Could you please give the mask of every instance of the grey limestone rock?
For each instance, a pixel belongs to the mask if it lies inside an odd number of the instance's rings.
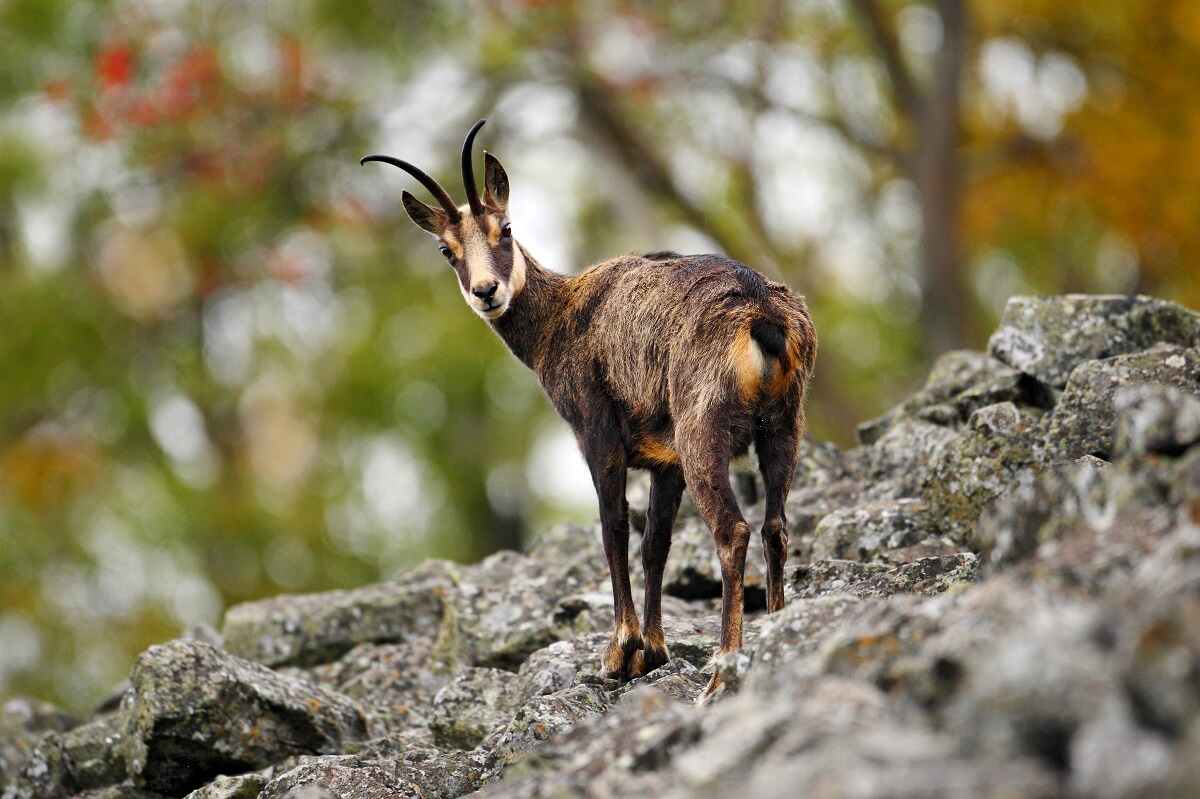
[[[435,640],[441,633],[448,603],[453,601],[455,589],[455,567],[438,562],[432,562],[397,580],[347,591],[337,591],[301,596],[284,596],[235,606],[226,613],[222,632],[226,649],[232,654],[272,666],[291,664],[304,665],[332,661],[358,644],[403,641],[418,637]]]
[[[123,751],[130,773],[140,785],[164,793],[185,793],[222,774],[234,774],[267,766],[293,754],[333,753],[367,734],[361,710],[349,699],[305,681],[280,675],[258,664],[237,658],[200,641],[180,641],[149,648],[139,659],[131,676],[131,688],[121,709],[125,722]]]
[[[812,548],[812,559],[842,559],[866,561],[879,560],[883,551],[914,545],[936,531],[924,502],[916,499],[901,499],[880,501],[832,512],[823,518],[814,532]]]
[[[471,749],[480,743],[494,727],[506,723],[520,701],[519,684],[510,672],[486,668],[470,668],[459,673],[437,693],[432,702],[432,729],[436,743],[439,747],[451,749]]]
[[[1162,343],[1191,347],[1200,346],[1200,315],[1174,303],[1143,296],[1064,295],[1055,297],[1013,297],[1006,305],[999,328],[989,341],[989,351],[995,358],[1056,388],[1064,388],[1073,370],[1082,363],[1141,351]]]
[[[1170,386],[1144,384],[1119,390],[1114,397],[1114,408],[1118,417],[1114,450],[1116,455],[1179,454],[1200,442],[1200,392],[1189,393]]]
[[[99,788],[121,782],[126,777],[126,766],[122,755],[123,719],[115,715],[104,715],[62,734],[62,744],[72,784],[79,789]]]
[[[1019,409],[1012,402],[983,407],[973,414],[965,431],[939,448],[924,482],[923,493],[931,513],[942,531],[959,542],[966,538],[987,503],[1007,489],[1023,469],[1039,462],[1038,445],[1042,438],[1042,417]]]
[[[546,741],[567,733],[583,721],[601,716],[606,712],[610,704],[609,694],[604,688],[589,684],[579,684],[548,695],[536,696],[528,700],[515,712],[506,726],[492,734],[484,744],[490,753],[492,773],[498,774]]]
[[[1109,459],[1114,452],[1118,411],[1115,404],[1119,390],[1146,384],[1169,386],[1200,398],[1200,349],[1162,345],[1137,353],[1083,363],[1072,373],[1060,400],[1051,417],[1046,444],[1058,460],[1070,460],[1089,454]],[[1190,423],[1180,420],[1185,427]]]
[[[1031,376],[1008,366],[984,353],[962,350],[946,353],[936,361],[923,388],[884,415],[858,425],[859,440],[864,444],[874,444],[901,419],[909,418],[949,427],[959,427],[969,419],[971,414],[980,408],[1002,402],[1045,408],[1052,406],[1053,396],[1050,388]]]
[[[388,769],[375,764],[359,762],[354,757],[328,756],[313,759],[280,775],[269,782],[258,796],[263,799],[423,799],[419,785],[396,776]]]
[[[188,794],[184,799],[257,799],[260,793],[270,780],[266,773],[258,772],[232,776],[219,776],[211,782]]]

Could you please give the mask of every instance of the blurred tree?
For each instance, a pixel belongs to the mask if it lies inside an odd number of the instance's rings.
[[[1198,184],[1200,116],[1194,109],[1200,51],[1200,7],[1186,0],[1141,4],[1110,0],[1092,5],[1086,15],[1074,14],[1060,4],[1030,0],[1013,9],[1008,3],[980,0],[979,19],[994,34],[979,59],[993,83],[1003,82],[1005,73],[1030,75],[1038,90],[1024,100],[1010,89],[998,104],[980,106],[978,124],[988,121],[1002,130],[999,150],[1007,159],[980,153],[976,190],[967,203],[967,234],[974,240],[1013,252],[1032,284],[1043,290],[1134,290],[1166,295],[1194,307],[1200,306],[1200,269],[1194,263],[1200,236],[1194,192]]]
[[[411,262],[397,255],[395,175],[359,174],[356,161],[380,119],[362,108],[361,79],[389,88],[416,48],[391,53],[379,63],[339,64],[351,56],[319,5],[298,17],[246,3],[221,7],[125,4],[88,9],[89,26],[45,25],[37,4],[7,4],[7,34],[32,54],[35,39],[51,51],[8,113],[10,145],[0,161],[3,272],[0,360],[9,376],[0,390],[0,563],[4,600],[0,639],[25,642],[0,667],[0,682],[16,672],[19,685],[75,703],[93,700],[117,680],[135,651],[191,622],[215,622],[223,604],[280,591],[362,583],[430,555],[470,560],[519,543],[530,508],[522,461],[541,431],[536,388],[513,380],[499,349],[459,306],[431,250]],[[428,29],[441,23],[432,10],[417,20]],[[66,249],[54,253],[55,228]]]
[[[813,0],[742,4],[614,4],[611,14],[597,13],[595,4],[554,4],[538,11],[540,25],[523,4],[492,3],[498,21],[526,46],[505,51],[516,62],[530,45],[557,54],[560,78],[577,92],[585,132],[600,140],[646,192],[735,257],[760,266],[824,300],[808,274],[821,244],[771,227],[772,204],[794,202],[778,184],[777,148],[763,146],[761,129],[787,116],[795,126],[831,132],[857,159],[852,168],[869,167],[868,180],[839,176],[862,191],[863,211],[894,200],[899,178],[919,219],[919,250],[889,252],[897,271],[910,273],[916,297],[894,297],[899,305],[916,304],[918,354],[925,357],[980,341],[996,310],[979,305],[973,283],[997,281],[1007,258],[1017,258],[1006,283],[1059,289],[1152,290],[1195,302],[1196,281],[1185,281],[1174,243],[1196,230],[1169,165],[1194,162],[1185,95],[1192,87],[1173,66],[1195,61],[1197,14],[1187,0],[1135,9],[1119,0],[1098,5],[1081,21],[1075,10],[1048,2]],[[677,152],[710,157],[709,174],[723,178],[694,189]],[[1034,236],[1076,239],[1091,230],[1087,242],[1042,243],[1035,266],[1019,248]],[[1165,182],[1148,202],[1125,202],[1156,175]],[[1000,231],[1028,211],[1030,222],[1009,238]],[[1109,265],[1132,259],[1139,263],[1117,268],[1140,276],[1125,282]],[[832,402],[838,392],[821,383],[818,393]],[[1048,220],[1042,213],[1049,205],[1059,211]],[[1054,263],[1065,256],[1086,264]]]
[[[216,621],[226,604],[278,592],[362,584],[426,556],[475,559],[562,515],[592,513],[590,490],[571,479],[572,448],[533,381],[462,303],[438,256],[400,210],[401,175],[356,166],[366,150],[397,152],[456,184],[456,149],[468,123],[488,114],[488,148],[500,152],[512,177],[516,234],[550,266],[567,272],[624,250],[724,250],[807,293],[821,330],[822,352],[810,417],[817,435],[847,441],[853,424],[904,392],[944,348],[980,344],[1007,295],[1022,291],[1143,290],[1200,305],[1200,274],[1189,260],[1197,245],[1194,87],[1200,15],[1189,0],[1144,4],[1101,0],[1086,13],[1048,0],[769,0],[765,2],[432,2],[302,3],[11,0],[0,8],[0,484],[0,690],[32,691],[76,706],[94,701],[121,677],[137,650],[192,623]]]

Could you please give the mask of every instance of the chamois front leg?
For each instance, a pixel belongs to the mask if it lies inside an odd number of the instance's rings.
[[[679,506],[684,485],[683,473],[678,466],[670,466],[651,474],[651,485],[646,527],[642,545],[642,556],[645,580],[643,639],[645,643],[643,662],[644,672],[648,673],[668,662],[669,655],[662,627],[661,600],[663,574],[671,543],[672,529]]]
[[[698,421],[682,437],[680,453],[687,486],[714,538],[722,575],[722,619],[720,643],[716,655],[734,652],[741,648],[744,600],[744,570],[750,532],[737,504],[729,479],[729,465],[731,454],[729,436],[720,425],[724,414],[715,412]],[[719,671],[711,679],[703,695],[706,700],[721,684]]]
[[[628,556],[629,533],[626,495],[626,455],[620,439],[614,430],[604,426],[597,426],[580,437],[582,449],[593,479],[598,498],[604,549],[610,572],[614,601],[614,631],[603,661],[605,674],[625,682],[642,673],[642,639],[639,622],[633,602],[629,573]]]

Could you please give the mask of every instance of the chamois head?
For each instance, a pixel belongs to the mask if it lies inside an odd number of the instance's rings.
[[[410,163],[384,155],[367,155],[359,162],[377,161],[394,165],[410,173],[430,191],[441,207],[437,208],[426,205],[405,190],[402,195],[403,204],[413,222],[437,239],[439,249],[457,274],[460,290],[469,307],[486,320],[496,320],[507,311],[511,303],[525,286],[525,262],[522,252],[513,240],[507,213],[509,186],[508,178],[498,158],[485,151],[484,198],[480,200],[475,183],[472,162],[472,147],[475,136],[486,120],[480,120],[469,130],[463,145],[461,157],[462,172],[468,204],[456,207],[449,195],[435,180]]]

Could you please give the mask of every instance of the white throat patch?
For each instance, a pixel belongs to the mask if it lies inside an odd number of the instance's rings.
[[[512,269],[509,280],[510,298],[514,299],[522,292],[526,282],[526,262],[522,249],[513,241],[513,256]]]

